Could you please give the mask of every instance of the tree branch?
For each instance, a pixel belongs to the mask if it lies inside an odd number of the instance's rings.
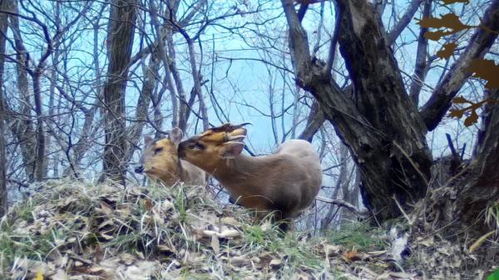
[[[419,7],[423,0],[412,0],[404,15],[403,15],[397,23],[387,35],[387,45],[392,45],[401,33],[410,22],[417,11]]]
[[[465,71],[472,61],[476,59],[481,59],[487,53],[497,37],[499,29],[499,0],[494,0],[485,12],[481,25],[486,28],[478,28],[469,40],[470,43],[464,52],[454,64],[449,71],[435,89],[432,95],[428,101],[423,107],[420,112],[423,119],[428,130],[433,130],[440,122],[451,105],[451,100],[455,97],[467,78],[471,76],[471,72]],[[485,31],[485,29],[496,31],[494,32]]]
[[[307,123],[305,128],[298,138],[306,140],[310,142],[311,142],[315,134],[320,128],[324,122],[325,121],[325,117],[324,113],[321,109],[319,104],[315,99],[312,105],[310,113],[307,119]]]
[[[427,62],[427,57],[428,39],[425,38],[424,35],[428,30],[428,28],[421,28],[419,33],[417,49],[415,70],[413,76],[413,80],[409,91],[409,95],[413,101],[416,106],[418,106],[419,100],[419,95],[429,68],[429,64]],[[425,0],[422,16],[422,18],[426,18],[430,16],[431,12],[431,4],[432,0]]]

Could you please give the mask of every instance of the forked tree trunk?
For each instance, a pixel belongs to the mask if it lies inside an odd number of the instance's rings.
[[[318,100],[327,119],[332,122],[338,134],[349,149],[362,174],[362,194],[365,204],[380,221],[395,217],[401,213],[398,204],[405,209],[425,195],[430,172],[431,156],[425,140],[426,129],[413,103],[408,99],[398,67],[391,51],[385,41],[384,31],[372,7],[365,1],[337,1],[340,12],[340,32],[339,36],[340,50],[346,62],[355,90],[352,98],[343,93],[326,69],[325,64],[310,57],[309,45],[306,34],[299,21],[292,0],[282,0],[289,27],[289,42],[297,83],[312,94]]]
[[[353,96],[347,95],[339,89],[329,70],[330,61],[324,62],[311,57],[307,35],[302,26],[292,0],[281,0],[289,27],[289,46],[297,83],[317,99],[325,116],[334,126],[338,135],[349,148],[362,176],[361,193],[365,204],[380,221],[399,216],[402,209],[407,210],[416,202],[426,195],[432,159],[425,137],[427,131],[435,128],[450,107],[453,98],[470,75],[466,70],[472,60],[483,58],[497,37],[497,33],[486,30],[499,30],[499,0],[493,0],[484,14],[481,24],[485,28],[477,28],[471,38],[470,43],[435,90],[430,99],[419,112],[406,91],[395,59],[379,16],[369,2],[364,0],[335,0],[339,23],[338,43],[353,86]],[[479,148],[480,152],[472,165],[470,174],[457,206],[463,219],[470,221],[491,201],[497,201],[498,189],[497,172],[499,131],[497,125],[497,107],[493,107],[484,122],[487,127]]]
[[[103,166],[103,178],[107,178],[124,184],[125,180],[126,163],[123,159],[127,146],[126,141],[125,102],[125,95],[128,73],[128,68],[133,44],[135,17],[136,19],[136,4],[135,0],[112,0],[108,30],[108,56],[109,62],[107,74],[108,76],[104,89],[105,135],[105,142]]]

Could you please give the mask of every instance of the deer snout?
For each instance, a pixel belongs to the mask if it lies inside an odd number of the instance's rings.
[[[137,173],[141,174],[141,172],[142,174],[144,170],[144,166],[143,165],[139,165],[141,166],[136,167],[134,171]]]

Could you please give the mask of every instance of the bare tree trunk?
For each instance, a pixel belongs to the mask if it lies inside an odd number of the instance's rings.
[[[409,95],[413,101],[417,107],[419,103],[419,95],[421,90],[427,73],[429,69],[429,65],[427,62],[427,57],[428,39],[425,38],[424,35],[428,30],[428,28],[421,28],[419,33],[417,49],[416,54],[416,63],[415,70],[413,76],[413,80],[409,91]],[[432,0],[425,0],[422,16],[422,18],[428,18],[431,14],[431,4]]]
[[[17,88],[19,92],[20,106],[19,114],[8,114],[10,115],[9,119],[15,119],[12,123],[10,127],[14,135],[19,142],[25,170],[28,181],[32,182],[35,178],[35,152],[36,144],[35,129],[34,131],[30,105],[32,104],[30,99],[28,75],[27,71],[28,63],[27,51],[21,37],[18,17],[14,15],[10,15],[10,28],[13,34],[16,52]],[[11,1],[7,1],[11,6],[9,10],[16,14],[18,13],[17,1]]]
[[[5,132],[5,128],[4,121],[6,118],[6,116],[3,104],[4,104],[4,95],[3,91],[4,85],[4,81],[3,77],[4,71],[5,53],[6,43],[6,39],[4,35],[7,31],[8,21],[8,15],[4,13],[0,13],[0,81],[0,218],[4,216],[7,211],[8,207],[7,195],[6,172]],[[2,1],[0,4],[0,10],[6,10],[7,6],[7,1]]]
[[[135,17],[136,19],[136,4],[135,0],[112,0],[108,30],[108,57],[109,61],[107,79],[104,89],[105,119],[105,143],[103,165],[103,177],[125,184],[125,179],[126,163],[122,160],[126,150],[126,142],[125,103],[125,95],[128,73],[129,63],[133,44]]]
[[[36,141],[35,164],[35,180],[40,181],[44,178],[46,173],[45,164],[46,159],[45,156],[45,134],[44,130],[43,119],[42,100],[40,82],[42,71],[42,67],[37,67],[32,77],[33,83],[33,88],[35,104],[35,110],[37,119],[36,126]]]

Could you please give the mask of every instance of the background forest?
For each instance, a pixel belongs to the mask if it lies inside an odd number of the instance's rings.
[[[297,137],[311,141],[320,153],[324,179],[319,199],[300,221],[301,226],[311,229],[337,229],[349,221],[369,215],[376,225],[400,216],[422,230],[434,229],[452,240],[466,233],[473,241],[499,227],[499,109],[493,101],[498,99],[497,76],[487,79],[472,65],[480,58],[490,62],[485,66],[497,70],[499,17],[499,0],[452,1],[414,0],[393,1],[337,0],[333,1],[249,0],[222,1],[156,0],[65,1],[1,0],[0,15],[0,210],[1,217],[9,205],[36,191],[42,182],[53,179],[72,178],[85,181],[110,180],[130,186],[143,183],[143,177],[132,172],[139,159],[144,134],[164,137],[172,127],[180,127],[189,136],[225,122],[238,123],[249,122],[246,152],[255,155],[270,153],[280,142]],[[419,24],[421,19],[432,17],[434,21]],[[491,243],[498,235],[488,234]],[[213,180],[211,188],[221,190]]]

